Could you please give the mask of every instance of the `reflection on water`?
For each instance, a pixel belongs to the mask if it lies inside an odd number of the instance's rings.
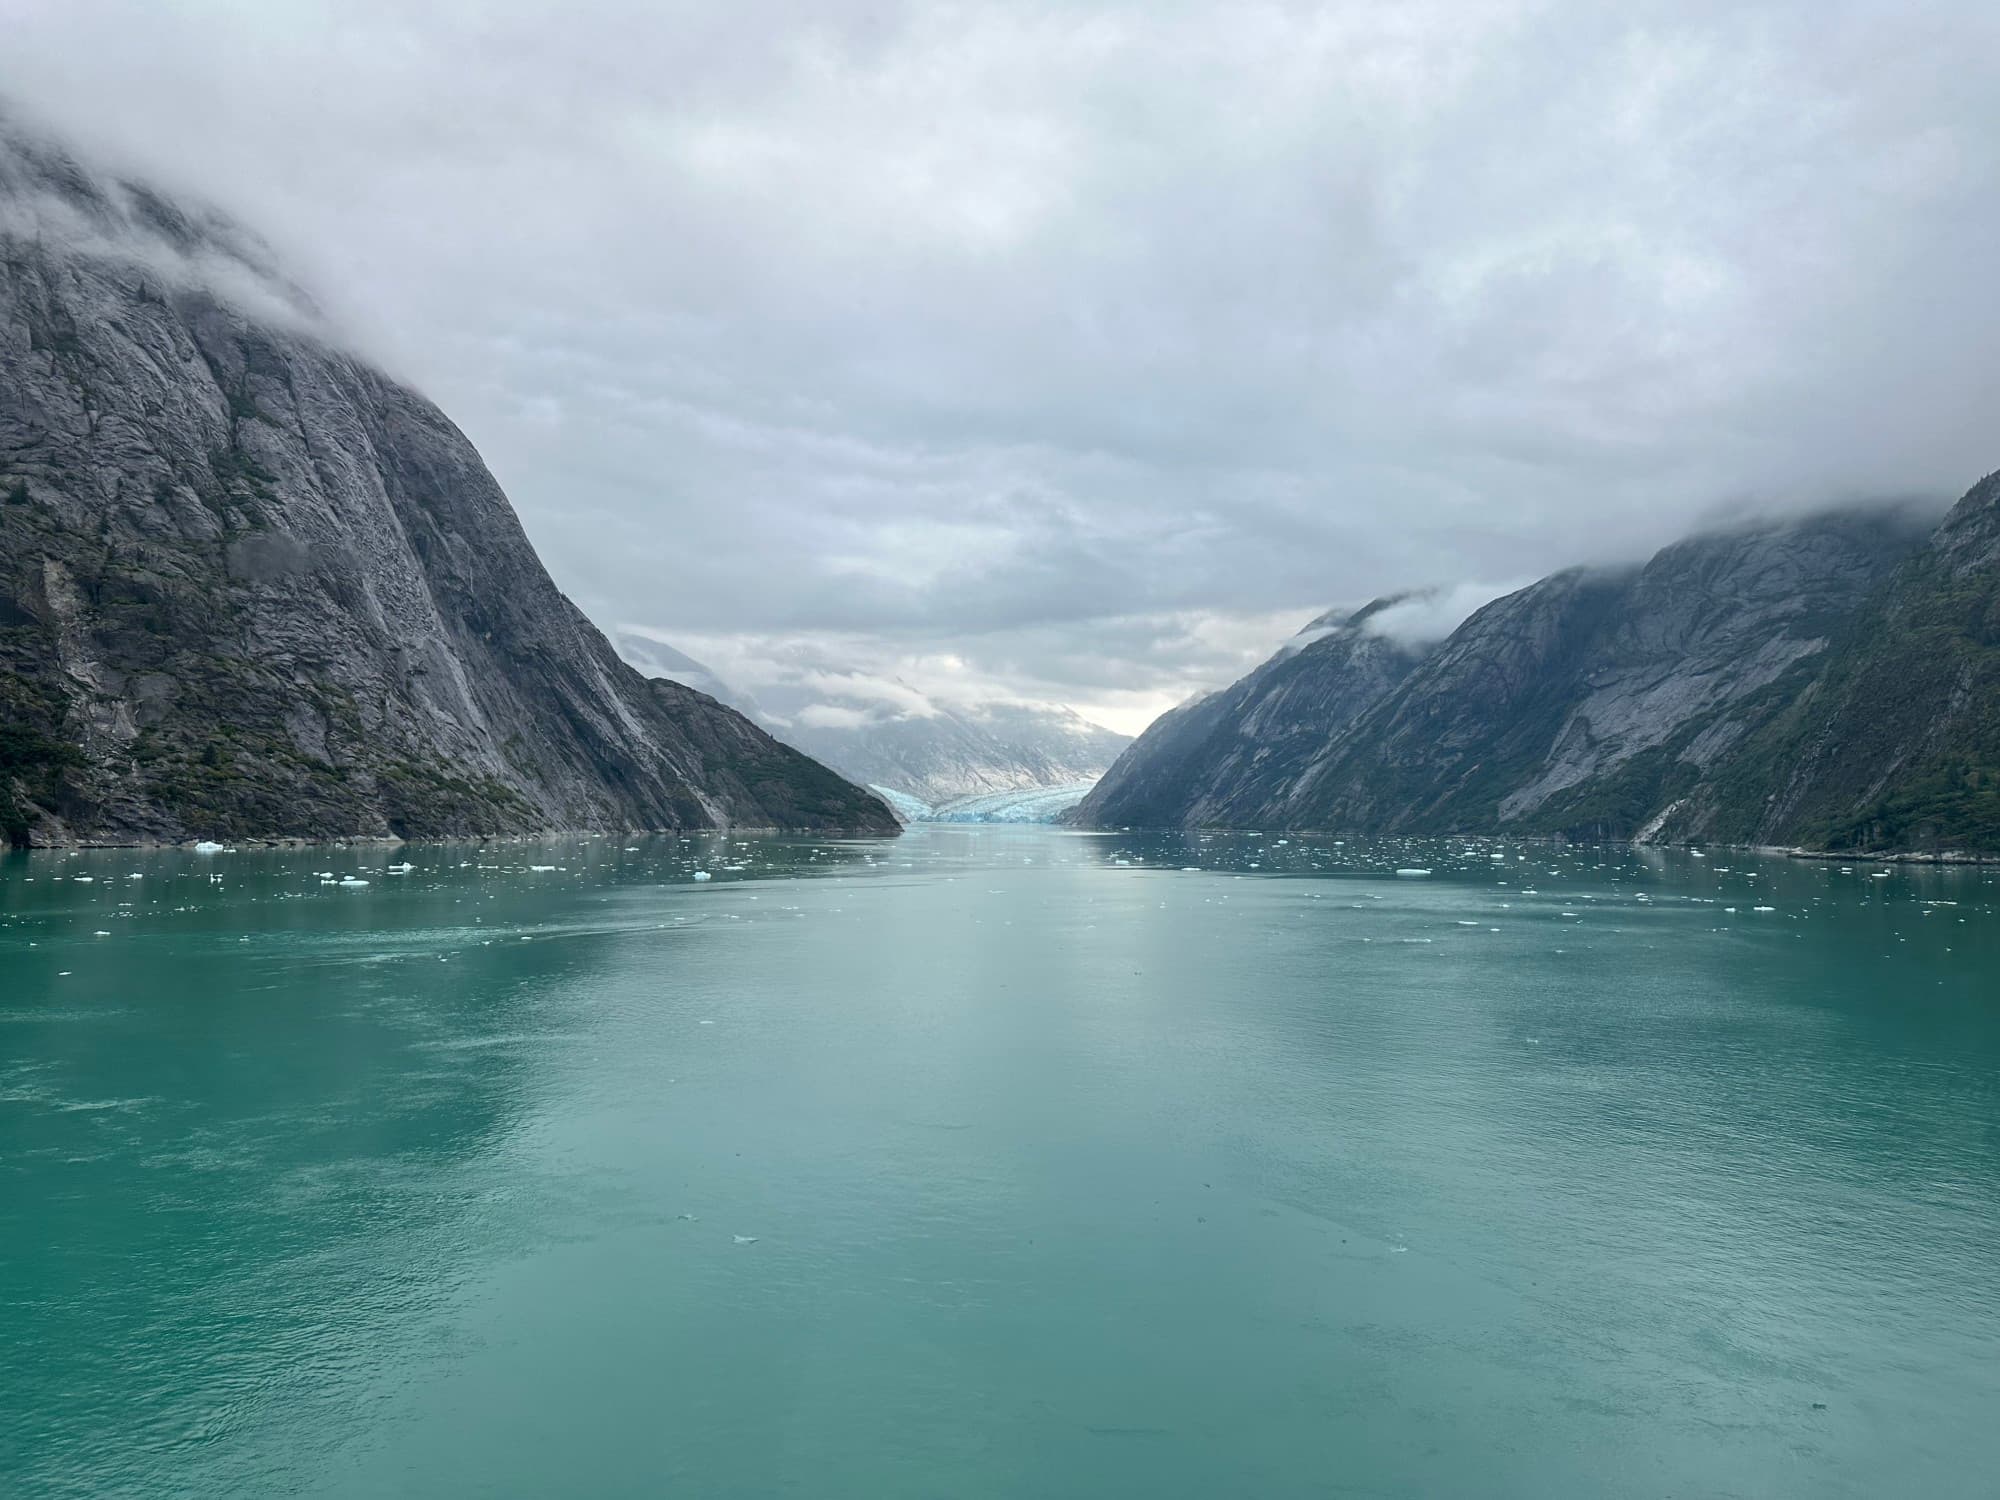
[[[1630,849],[932,827],[891,842],[616,839],[452,848],[14,855],[0,865],[0,1311],[14,1356],[0,1370],[0,1475],[21,1494],[1186,1494],[1980,1494],[2000,1455],[1988,1416],[2000,1406],[2000,911],[1991,870],[1836,865]]]

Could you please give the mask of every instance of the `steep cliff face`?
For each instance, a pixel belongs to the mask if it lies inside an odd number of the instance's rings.
[[[1221,714],[1202,743],[1237,742],[1226,763],[1183,754],[1153,770],[1159,822],[1400,832],[1510,831],[1624,838],[1661,835],[1678,813],[1713,798],[1720,776],[1824,668],[1830,644],[1883,581],[1922,541],[1921,529],[1897,513],[1839,514],[1694,539],[1664,550],[1640,569],[1562,572],[1483,608],[1357,712],[1301,702],[1296,712],[1249,711],[1265,695],[1243,690],[1273,666],[1197,709]]]
[[[547,577],[501,491],[463,435],[429,402],[334,344],[254,240],[230,224],[81,167],[64,153],[0,121],[0,824],[14,842],[167,840],[202,837],[494,834],[557,828],[706,828],[726,825],[893,830],[895,821],[879,802],[699,693],[634,673]]]
[[[1357,718],[1397,686],[1422,659],[1423,650],[1374,633],[1370,621],[1404,596],[1391,596],[1351,613],[1334,612],[1312,621],[1284,649],[1229,688],[1185,704],[1160,717],[1116,761],[1067,820],[1082,827],[1164,827],[1206,824],[1255,825],[1265,807],[1289,797],[1302,779],[1310,779],[1329,745]]]
[[[1952,850],[2000,854],[2000,475],[1991,475],[1966,494],[1928,541],[1843,628],[1825,666],[1763,730],[1736,748],[1714,782],[1664,821],[1665,834],[1853,850]]]

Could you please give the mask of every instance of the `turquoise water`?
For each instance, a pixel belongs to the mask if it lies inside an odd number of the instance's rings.
[[[935,828],[882,844],[599,839],[498,848],[11,856],[0,868],[0,1491],[10,1496],[1992,1496],[2000,1460],[2000,898],[1994,873],[1487,845],[1096,837],[1038,828]]]

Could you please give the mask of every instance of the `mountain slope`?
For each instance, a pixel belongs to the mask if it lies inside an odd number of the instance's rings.
[[[1641,568],[1562,572],[1483,608],[1359,712],[1304,703],[1291,713],[1251,712],[1262,695],[1226,702],[1205,743],[1233,738],[1248,745],[1214,768],[1195,758],[1159,773],[1175,822],[1412,833],[1506,831],[1625,838],[1659,835],[1677,811],[1702,804],[1747,743],[1773,723],[1825,666],[1829,647],[1868,598],[1922,541],[1921,531],[1902,513],[1843,513],[1695,538],[1665,549]]]
[[[1676,833],[1849,850],[1943,850],[2000,853],[2000,473],[1983,479],[1954,508],[1923,548],[1844,630],[1825,670],[1772,724],[1733,755],[1713,795],[1677,810],[1667,827]]]
[[[1379,599],[1353,614],[1329,613],[1305,626],[1294,641],[1231,687],[1184,704],[1161,716],[1123,753],[1067,820],[1076,825],[1162,827],[1209,823],[1256,822],[1260,808],[1310,772],[1316,758],[1344,728],[1397,685],[1421,659],[1421,651],[1372,632],[1368,622],[1406,595]]]
[[[197,837],[495,834],[558,828],[776,826],[893,831],[882,804],[701,694],[634,673],[547,577],[502,493],[465,437],[430,403],[331,342],[255,240],[227,222],[102,175],[0,120],[0,824],[10,840],[116,842]]]

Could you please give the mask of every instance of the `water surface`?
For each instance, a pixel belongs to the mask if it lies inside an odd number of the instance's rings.
[[[653,1496],[1992,1495],[2000,1448],[2000,912],[1994,873],[1490,844],[1088,836],[1047,829],[929,827],[891,843],[618,839],[459,849],[10,856],[0,872],[0,1492],[29,1496]]]

